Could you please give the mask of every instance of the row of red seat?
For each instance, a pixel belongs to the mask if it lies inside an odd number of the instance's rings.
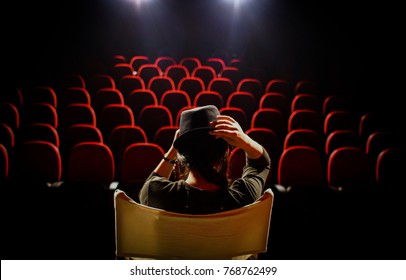
[[[80,75],[66,75],[63,80],[59,81],[62,86],[55,90],[50,86],[38,86],[16,90],[15,95],[9,95],[1,104],[3,113],[1,118],[4,142],[6,150],[15,142],[22,143],[29,140],[45,140],[51,142],[60,150],[63,160],[67,160],[73,146],[79,142],[92,141],[106,144],[111,149],[116,162],[120,162],[125,148],[130,144],[147,142],[157,144],[166,151],[176,130],[180,112],[185,108],[209,104],[218,105],[221,113],[231,115],[239,121],[245,131],[255,134],[258,139],[269,151],[277,165],[282,152],[291,146],[309,146],[315,148],[322,158],[329,157],[334,150],[342,146],[358,147],[369,154],[374,150],[375,156],[385,148],[396,147],[393,134],[387,132],[378,118],[369,112],[362,115],[352,110],[349,99],[338,95],[330,95],[324,98],[316,94],[318,85],[308,81],[299,81],[294,88],[295,96],[289,96],[289,85],[285,80],[273,79],[268,82],[264,91],[258,78],[241,78],[238,84],[238,91],[230,92],[225,103],[219,91],[203,90],[206,86],[201,77],[183,77],[181,81],[197,81],[202,86],[191,101],[192,86],[186,90],[174,89],[172,80],[160,72],[149,80],[149,86],[145,88],[145,79],[139,75],[143,66],[151,66],[143,56],[133,72],[127,73],[118,79],[106,73],[93,75],[86,80]],[[219,60],[211,59],[212,65],[199,65],[195,59],[187,58],[183,62],[196,63],[192,73],[201,67],[208,67],[217,73],[211,82],[226,68]],[[157,89],[152,90],[152,81],[169,81],[171,90],[163,92],[159,100],[156,94]],[[166,60],[165,71],[178,66],[187,67],[181,63],[177,64],[169,58],[155,60],[154,67]],[[132,88],[126,97],[116,85],[126,80]],[[385,143],[368,145],[367,137],[377,134],[373,138],[382,139],[371,143]],[[126,61],[121,57],[117,63],[113,63],[112,69]],[[40,130],[47,135],[43,138],[36,139]],[[104,86],[95,91],[97,84]],[[128,139],[123,135],[131,135]],[[236,63],[233,68],[239,68]],[[15,133],[9,137],[5,135]]]

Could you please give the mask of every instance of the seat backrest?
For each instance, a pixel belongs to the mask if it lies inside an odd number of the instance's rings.
[[[261,127],[270,129],[274,131],[278,137],[280,141],[285,137],[286,131],[286,122],[284,118],[282,113],[278,109],[268,108],[263,108],[255,111],[252,117],[251,122],[250,128],[256,128]]]
[[[97,91],[92,98],[91,103],[91,105],[95,112],[97,118],[99,117],[104,107],[111,104],[124,104],[124,98],[120,90],[116,88],[115,89],[111,88],[102,88]]]
[[[265,93],[272,92],[277,92],[281,93],[285,95],[289,98],[291,98],[292,94],[292,90],[290,88],[289,82],[285,80],[281,79],[272,79],[268,81],[265,88]]]
[[[329,156],[327,166],[327,176],[328,184],[332,187],[339,190],[350,191],[364,190],[371,187],[374,180],[372,170],[367,156],[364,150],[359,147],[341,147],[334,150]]]
[[[165,71],[164,76],[169,77],[172,79],[176,87],[178,86],[179,82],[182,78],[189,77],[190,75],[189,71],[188,70],[185,66],[179,65],[171,65],[167,67]]]
[[[188,94],[192,102],[194,102],[196,95],[200,92],[207,89],[206,88],[204,84],[204,83],[201,78],[195,77],[185,77],[180,80],[177,89],[186,91]]]
[[[136,186],[142,186],[143,183],[151,173],[158,164],[164,155],[164,151],[158,144],[152,143],[147,143],[135,143],[128,146],[124,151],[121,160],[121,172],[119,176],[120,182],[125,185],[132,183]]]
[[[175,120],[179,111],[184,107],[193,105],[192,104],[190,98],[186,92],[182,90],[169,90],[165,92],[164,92],[160,100],[160,105],[166,106],[170,111],[172,114],[172,119]]]
[[[200,59],[196,57],[185,57],[180,60],[179,64],[185,66],[189,71],[189,73],[192,73],[194,69],[201,66],[202,65]]]
[[[104,88],[116,88],[116,84],[112,76],[108,74],[94,74],[89,78],[89,82],[87,88],[88,90],[90,95],[93,96],[99,89]]]
[[[183,214],[166,211],[142,205],[132,200],[121,190],[116,191],[114,197],[116,244],[116,257],[142,257],[160,259],[229,259],[239,256],[267,252],[267,246],[274,195],[269,188],[257,201],[249,205],[229,211],[204,215],[197,215]]]
[[[143,108],[149,105],[153,105],[157,106],[159,104],[157,98],[155,94],[152,90],[146,89],[136,89],[138,90],[133,90],[127,97],[125,101],[125,104],[129,106],[133,112],[134,118],[136,123],[138,123],[139,114]]]
[[[405,192],[404,191],[404,173],[405,163],[405,150],[400,148],[387,148],[382,151],[377,158],[375,168],[376,180],[377,184],[385,189],[393,189]]]
[[[27,109],[25,113],[25,123],[44,123],[49,124],[55,128],[58,128],[59,118],[58,114],[55,108],[51,104],[43,102],[39,103],[35,103],[30,105]]]
[[[4,183],[5,182],[6,182],[8,178],[9,166],[9,160],[8,151],[6,147],[2,144],[0,142],[0,182]]]
[[[63,134],[61,146],[61,151],[63,158],[67,158],[69,154],[71,149],[77,144],[83,142],[96,142],[103,143],[104,140],[101,132],[97,126],[89,124],[74,124],[67,128],[66,132]]]
[[[216,91],[220,93],[223,97],[224,100],[227,100],[231,93],[235,91],[235,87],[232,81],[228,78],[218,77],[214,77],[209,83],[207,87],[207,90],[212,91]]]
[[[30,123],[25,125],[23,125],[18,134],[18,142],[20,143],[28,141],[36,140],[40,140],[52,143],[53,144],[57,147],[59,148],[59,144],[60,142],[58,130],[56,128],[49,124],[43,123]]]
[[[254,96],[257,102],[258,104],[259,102],[261,97],[264,92],[263,86],[261,81],[259,79],[253,78],[242,78],[238,83],[236,87],[236,91],[244,91],[251,92]]]
[[[58,147],[49,142],[37,140],[23,142],[16,153],[15,171],[14,175],[19,177],[18,180],[29,180],[46,183],[51,183],[60,181],[62,173],[62,165],[61,156]]]
[[[114,180],[115,172],[115,165],[112,153],[109,147],[105,143],[91,142],[83,142],[76,145],[71,149],[68,161],[67,178],[67,182],[79,183],[83,182],[94,183],[100,183],[107,187]]]
[[[154,64],[152,63],[142,64],[138,69],[138,76],[140,76],[143,80],[145,85],[148,85],[149,82],[153,77],[162,75],[162,72],[160,68]]]
[[[103,135],[103,139],[109,139],[111,131],[116,127],[120,125],[134,125],[135,123],[133,113],[130,107],[126,105],[118,104],[111,104],[104,107],[101,113],[99,120],[98,125]]]
[[[91,98],[90,94],[85,88],[77,87],[70,87],[68,88],[64,88],[58,95],[58,113],[63,111],[68,105],[75,104],[82,104],[91,105]]]
[[[173,125],[171,126],[165,126],[158,129],[154,136],[153,143],[157,144],[165,151],[169,150],[169,149],[173,142],[174,136],[176,132],[179,128],[178,126]]]
[[[249,124],[251,121],[253,113],[257,110],[257,103],[253,94],[249,92],[235,91],[229,95],[229,96],[226,102],[226,106],[229,107],[237,107],[242,109],[246,113],[248,120]]]
[[[126,100],[130,93],[135,90],[141,89],[145,89],[147,87],[146,86],[143,79],[139,76],[130,75],[126,75],[122,77],[118,83],[117,87],[121,92],[124,98],[124,100]]]
[[[283,150],[280,158],[278,168],[278,184],[287,187],[297,188],[298,187],[322,187],[323,183],[323,171],[320,153],[314,148],[306,146],[293,146]]]
[[[312,147],[314,148],[320,152],[324,152],[322,148],[323,148],[319,136],[314,130],[306,129],[295,129],[289,132],[288,132],[284,139],[283,148],[286,149],[292,146],[307,146]]]
[[[324,133],[326,137],[327,136],[332,132],[338,130],[350,130],[355,132],[358,130],[358,126],[359,122],[358,117],[353,113],[349,111],[339,110],[334,110],[326,115],[324,119],[323,130]]]
[[[134,71],[138,71],[141,65],[147,64],[151,64],[152,63],[149,57],[147,56],[139,55],[135,55],[130,59],[130,63],[132,66],[134,70]]]
[[[295,96],[291,102],[291,112],[292,112],[299,109],[306,109],[313,110],[317,112],[322,113],[322,108],[321,101],[317,95],[316,94],[306,93],[300,93]]]
[[[239,69],[235,67],[226,66],[228,67],[224,67],[222,71],[217,75],[220,77],[227,78],[231,80],[234,86],[237,86],[240,81],[241,80],[243,75]]]
[[[286,119],[287,119],[290,113],[290,106],[291,104],[287,96],[281,93],[277,92],[268,92],[264,94],[260,97],[259,104],[259,108],[271,108],[278,109],[283,115]]]
[[[170,56],[159,56],[155,59],[154,64],[160,68],[163,73],[164,73],[166,69],[170,66],[175,65],[177,64],[176,60],[172,57]]]
[[[7,150],[11,150],[14,147],[16,138],[14,132],[7,124],[3,123],[0,122],[0,143],[4,145],[4,146]]]
[[[172,115],[170,111],[166,106],[158,105],[156,106],[152,105],[148,105],[143,108],[140,112],[138,118],[138,125],[143,128],[147,136],[149,142],[153,142],[153,138],[156,132],[160,127],[164,126],[173,125],[173,120]]]
[[[111,74],[117,85],[118,83],[122,77],[126,75],[130,75],[134,74],[134,70],[131,64],[127,63],[118,63],[114,65],[111,70]]]
[[[215,70],[210,66],[206,65],[202,65],[202,66],[197,67],[191,72],[191,76],[200,78],[203,82],[206,88],[208,88],[208,86],[211,80],[213,80],[216,76]]]
[[[159,102],[165,92],[171,90],[175,90],[175,85],[173,81],[170,77],[162,76],[155,76],[150,79],[147,85],[147,88],[153,91],[155,94]]]
[[[290,115],[288,119],[288,128],[287,126],[288,132],[289,132],[295,129],[309,129],[314,130],[319,136],[323,135],[323,121],[324,119],[320,112],[308,109],[298,109],[293,112]]]
[[[24,96],[24,102],[27,106],[29,104],[40,103],[46,103],[50,105],[54,108],[56,109],[57,107],[57,96],[55,91],[53,87],[49,86],[34,86],[23,92],[25,92]]]
[[[348,146],[353,147],[361,147],[360,139],[358,134],[356,131],[348,130],[336,130],[332,132],[326,137],[325,146],[325,153],[328,157],[335,149],[342,147]]]
[[[208,91],[204,90],[197,93],[197,94],[194,99],[193,105],[196,106],[214,105],[218,108],[220,108],[224,107],[225,103],[221,94],[215,91]]]
[[[0,118],[0,123],[4,123],[5,124],[13,130],[13,132],[18,130],[20,127],[20,112],[15,105],[9,102],[3,102],[1,103],[0,104],[0,113],[1,111]]]

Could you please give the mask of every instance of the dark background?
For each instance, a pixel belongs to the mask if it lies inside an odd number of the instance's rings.
[[[177,58],[188,56],[210,57],[225,52],[243,58],[253,66],[264,69],[270,78],[286,78],[292,85],[300,79],[312,79],[323,85],[324,95],[334,92],[351,96],[360,110],[377,110],[389,115],[391,124],[401,132],[403,128],[404,62],[404,22],[398,2],[340,1],[302,0],[251,0],[254,4],[242,6],[237,15],[226,0],[158,0],[154,3],[143,3],[139,10],[127,0],[65,0],[61,1],[14,1],[4,8],[2,45],[5,74],[4,83],[12,87],[36,84],[52,84],[64,73],[71,71],[82,71],[89,62],[100,60],[107,61],[112,55],[121,54],[129,58],[136,54],[145,54],[152,57],[162,54],[169,54]],[[333,255],[321,241],[340,234],[322,232],[310,239],[322,244],[314,254],[318,257],[327,255],[327,258],[402,258],[404,250],[396,251],[397,239],[402,233],[385,233],[385,224],[376,224],[374,215],[366,223],[361,215],[354,217],[352,226],[342,221],[345,226],[341,232],[344,237],[334,249],[341,253]],[[274,236],[271,246],[277,257],[290,257],[293,249],[297,258],[312,258],[312,252],[299,248],[287,248],[283,241],[295,236],[295,230],[308,230],[305,217],[292,212],[292,219],[298,223],[276,233],[285,233],[292,229],[289,236]],[[363,234],[372,229],[371,235],[365,237],[363,244],[349,242],[349,246],[341,246],[364,223],[372,226],[355,234],[364,239]],[[396,217],[380,217],[379,222],[396,220],[396,230],[402,221]],[[305,244],[302,248],[312,248],[308,239],[293,244]],[[391,213],[377,205],[376,213]],[[285,224],[284,220],[273,220],[272,225]],[[382,234],[382,242],[374,242]],[[383,206],[390,205],[390,201],[383,201]],[[314,218],[314,225],[318,226],[319,220]],[[31,252],[35,258],[39,252]]]
[[[404,58],[401,42],[403,18],[399,16],[400,8],[389,2],[352,1],[288,0],[251,0],[252,4],[244,3],[236,16],[229,0],[188,0],[161,0],[154,3],[143,3],[139,9],[127,0],[75,0],[70,1],[34,1],[13,2],[10,9],[12,17],[5,25],[7,39],[2,43],[11,49],[4,55],[10,60],[16,82],[49,78],[58,71],[81,67],[84,61],[116,54],[130,56],[142,53],[152,55],[168,53],[178,57],[189,55],[201,55],[206,57],[220,51],[227,51],[246,58],[264,68],[272,75],[283,77],[293,82],[301,78],[311,78],[320,81],[329,86],[339,87],[345,92],[361,96],[377,98],[382,107],[381,95],[397,97],[401,94],[402,75],[399,74]],[[388,106],[397,103],[390,101]]]

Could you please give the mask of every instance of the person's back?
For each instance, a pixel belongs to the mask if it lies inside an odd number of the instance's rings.
[[[183,111],[181,116],[179,129],[175,135],[173,144],[164,157],[148,178],[142,188],[139,197],[142,204],[175,212],[197,214],[204,214],[224,211],[236,208],[252,203],[262,195],[266,179],[270,170],[270,160],[269,156],[263,147],[244,133],[239,124],[231,117],[221,115],[216,107],[212,105],[208,105]],[[246,154],[246,163],[241,178],[229,183],[227,178],[228,158],[230,147],[237,147],[243,149]]]

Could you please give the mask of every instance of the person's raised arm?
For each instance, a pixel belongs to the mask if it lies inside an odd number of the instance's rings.
[[[258,158],[262,155],[264,151],[262,145],[261,145],[244,132],[238,122],[233,119],[232,117],[224,115],[219,115],[216,121],[212,122],[211,124],[214,129],[210,134],[222,138],[230,145],[244,150],[248,158],[254,159]]]
[[[172,141],[172,144],[168,151],[165,154],[163,159],[162,159],[154,170],[154,172],[158,174],[163,177],[169,178],[173,169],[177,155],[177,151],[174,147]],[[179,134],[179,130],[177,130],[174,137],[173,141],[177,138]]]

